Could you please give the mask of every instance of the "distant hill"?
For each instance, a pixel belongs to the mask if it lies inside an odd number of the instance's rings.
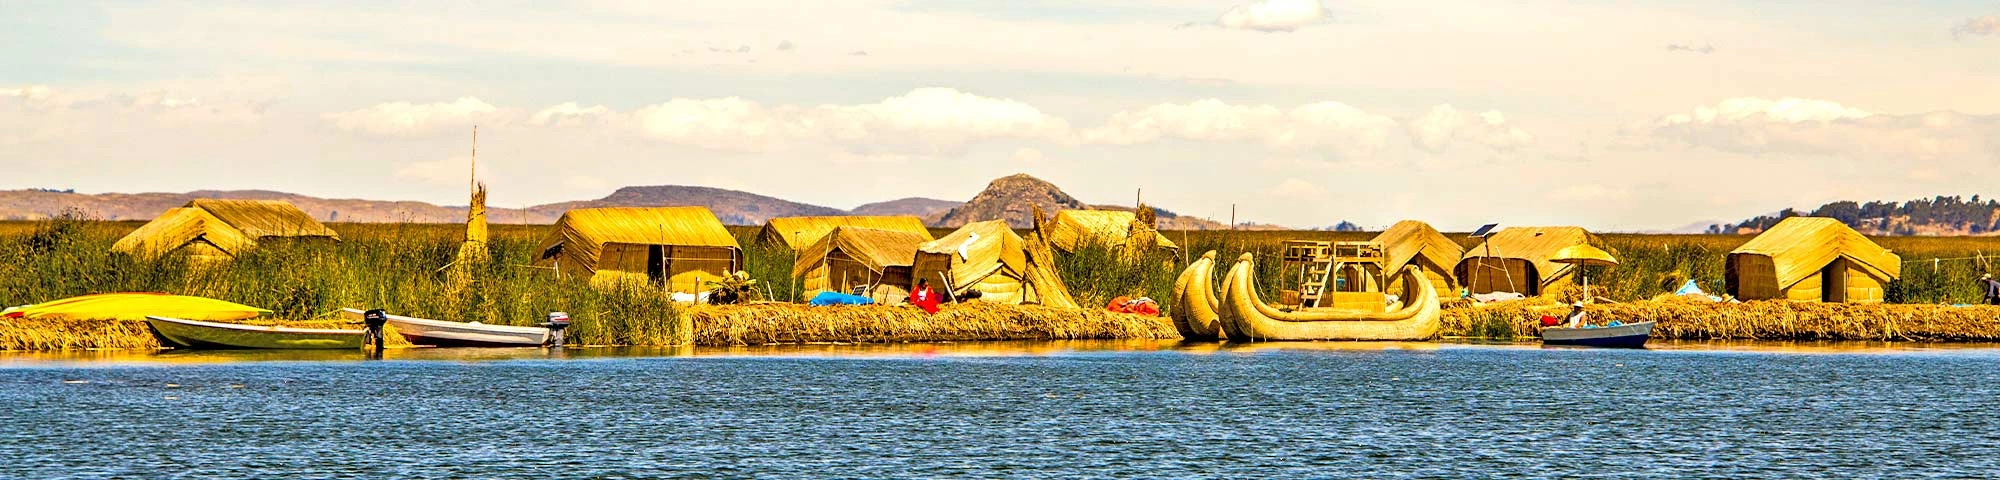
[[[135,193],[77,194],[70,191],[38,190],[0,191],[0,219],[15,220],[43,219],[69,211],[79,212],[89,217],[110,220],[147,220],[168,209],[182,206],[196,198],[275,200],[288,201],[321,221],[364,222],[450,223],[465,221],[465,207],[444,207],[421,202],[348,199],[329,199],[279,192],[259,190],[216,191],[206,190],[183,193]],[[520,210],[494,209],[490,215],[499,223],[519,222]],[[537,224],[553,222],[551,217],[529,219]]]
[[[911,215],[924,218],[927,225],[950,228],[976,221],[1002,219],[1019,228],[1030,227],[1031,205],[1039,205],[1049,214],[1064,209],[1129,210],[1133,207],[1086,204],[1048,182],[1023,174],[996,179],[967,203],[916,197],[867,204],[848,211],[735,190],[679,185],[623,187],[600,199],[562,202],[519,208],[491,208],[489,218],[495,223],[551,224],[566,210],[581,208],[669,206],[705,206],[727,225],[759,225],[771,218],[793,216],[885,215]],[[453,223],[465,221],[465,207],[435,205],[423,202],[352,199],[330,199],[266,190],[198,191],[183,193],[81,194],[66,190],[32,189],[0,191],[0,220],[36,220],[74,211],[89,217],[110,220],[145,220],[198,198],[281,200],[290,202],[320,221],[359,223]],[[1229,228],[1227,224],[1178,214],[1155,206],[1159,228],[1166,230],[1209,230]],[[1276,229],[1280,227],[1245,222],[1239,229]]]
[[[1887,201],[1873,201],[1865,203],[1846,201],[1828,203],[1807,212],[1788,208],[1773,214],[1760,216],[1732,224],[1718,224],[1710,226],[1708,233],[1760,233],[1785,218],[1800,216],[1828,217],[1837,219],[1865,234],[1883,236],[1933,235],[1937,236],[1992,235],[2000,231],[2000,201],[1982,199],[1975,195],[1968,199],[1957,196],[1938,196],[1928,199],[1918,199],[1901,202]]]
[[[849,212],[854,215],[877,216],[908,215],[926,218],[940,214],[962,204],[961,202],[915,197],[900,199],[866,204],[856,207]]]
[[[454,223],[465,221],[465,207],[440,206],[422,202],[349,199],[327,199],[295,194],[260,190],[224,191],[204,190],[184,193],[84,194],[50,190],[0,191],[0,219],[23,220],[44,219],[70,210],[105,220],[147,220],[170,208],[179,207],[197,198],[285,200],[321,221],[364,223]],[[657,206],[702,206],[710,208],[727,225],[758,225],[775,216],[848,215],[847,211],[732,190],[690,186],[641,186],[621,188],[605,198],[540,205],[523,209],[491,208],[488,218],[497,223],[551,224],[565,211],[577,208]]]
[[[976,222],[994,220],[1004,220],[1013,228],[1031,228],[1033,224],[1032,217],[1032,208],[1037,205],[1047,214],[1066,209],[1087,209],[1088,205],[1076,199],[1050,183],[1026,174],[1016,174],[994,180],[984,189],[967,202],[944,213],[929,223],[938,227],[953,228]]]
[[[963,204],[936,216],[926,219],[926,223],[935,227],[951,228],[974,222],[992,220],[1004,220],[1013,228],[1032,228],[1032,206],[1039,206],[1045,214],[1051,215],[1060,210],[1072,209],[1117,210],[1131,211],[1133,207],[1089,205],[1064,192],[1054,184],[1026,174],[1016,174],[994,180],[985,189]],[[1168,210],[1154,207],[1157,217],[1158,228],[1168,230],[1210,230],[1228,228],[1225,224],[1197,218],[1182,216]]]
[[[849,215],[847,211],[826,207],[795,202],[747,192],[708,187],[669,185],[624,187],[601,199],[558,203],[529,207],[528,211],[554,219],[564,211],[579,208],[650,206],[701,206],[709,208],[723,223],[733,225],[760,225],[771,218],[797,216],[830,216]]]

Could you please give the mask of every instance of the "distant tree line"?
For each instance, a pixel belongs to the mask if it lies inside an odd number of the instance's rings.
[[[1826,217],[1833,218],[1864,232],[1891,235],[1915,235],[1922,226],[1971,234],[1980,234],[2000,230],[2000,202],[1974,195],[1968,199],[1958,196],[1938,196],[1928,199],[1916,199],[1903,202],[1875,201],[1864,203],[1845,201],[1827,203],[1809,212],[1788,208],[1773,215],[1760,216],[1732,225],[1711,225],[1709,233],[1733,233],[1744,230],[1761,231],[1769,228],[1785,218],[1801,216]]]

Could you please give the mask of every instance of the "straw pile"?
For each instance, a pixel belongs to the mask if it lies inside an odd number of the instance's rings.
[[[1895,341],[2000,341],[2000,307],[1891,304],[1868,305],[1762,301],[1735,303],[1714,303],[1696,299],[1668,297],[1657,300],[1627,303],[1589,305],[1585,309],[1593,324],[1616,319],[1627,322],[1657,320],[1653,338],[1685,339],[1844,340]],[[1482,307],[1449,309],[1443,319],[1445,336],[1503,336],[1492,333],[1509,331],[1516,336],[1535,337],[1541,315],[1564,316],[1570,307],[1559,303],[1532,299]]]
[[[157,349],[161,346],[144,321],[45,319],[15,318],[0,320],[0,351],[41,350],[130,349]]]
[[[681,311],[694,323],[694,344],[702,346],[721,346],[821,342],[849,342],[853,343],[1000,340],[1135,339],[1171,339],[1179,337],[1167,319],[1089,309],[1068,309],[1028,305],[1009,305],[978,303],[947,305],[934,316],[913,308],[878,306],[832,306],[818,307],[776,303],[731,306],[691,305]]]
[[[99,349],[159,349],[164,347],[144,320],[92,320],[11,318],[0,320],[0,351],[90,350]],[[357,322],[341,320],[293,320],[260,318],[225,323],[238,323],[250,325],[310,328],[361,329]],[[385,334],[385,343],[390,346],[405,346],[410,344],[397,334],[392,325]]]

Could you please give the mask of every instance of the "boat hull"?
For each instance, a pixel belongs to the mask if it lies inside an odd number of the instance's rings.
[[[1609,327],[1595,328],[1563,328],[1557,327],[1545,328],[1542,332],[1544,346],[1576,346],[1606,348],[1643,348],[1655,323],[1649,321]]]
[[[1185,340],[1198,341],[1213,341],[1222,338],[1223,334],[1217,309],[1217,296],[1214,291],[1212,279],[1215,252],[1211,250],[1205,253],[1186,268],[1176,280],[1169,312],[1176,329]]]
[[[1435,289],[1423,273],[1413,266],[1399,273],[1413,292],[1401,308],[1387,312],[1321,308],[1284,311],[1265,303],[1258,295],[1253,282],[1255,269],[1253,256],[1245,253],[1230,269],[1223,281],[1224,289],[1218,310],[1223,328],[1231,341],[1301,341],[1324,340],[1377,341],[1405,341],[1428,340],[1436,337],[1441,326],[1441,310]]]
[[[386,314],[386,321],[397,333],[412,344],[442,347],[539,347],[546,341],[548,333],[547,328],[452,322]],[[343,309],[342,314],[350,318],[360,318],[365,312],[357,309]]]
[[[158,337],[171,346],[200,349],[359,349],[364,341],[364,330],[317,329],[241,325],[153,316],[146,319]]]

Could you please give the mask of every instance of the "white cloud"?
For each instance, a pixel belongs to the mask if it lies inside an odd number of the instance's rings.
[[[613,112],[607,107],[602,105],[583,107],[574,102],[567,102],[540,110],[530,117],[529,123],[536,126],[576,126],[603,122],[613,116]]]
[[[1780,153],[1837,156],[1874,161],[1923,160],[1981,160],[1989,163],[2000,154],[2000,115],[1971,115],[1948,111],[1902,115],[1873,113],[1830,101],[1793,98],[1774,100],[1758,98],[1732,98],[1713,106],[1698,107],[1693,113],[1669,115],[1634,128],[1647,139],[1749,154]]]
[[[7,145],[80,139],[93,135],[107,135],[107,131],[132,128],[166,131],[222,125],[234,128],[249,126],[263,120],[264,114],[262,106],[235,102],[205,103],[193,98],[177,96],[164,91],[151,91],[134,94],[87,94],[55,89],[42,84],[0,89],[0,145]]]
[[[853,154],[905,153],[958,155],[970,144],[993,139],[1016,139],[1067,142],[1071,134],[1067,121],[1015,100],[985,97],[948,88],[921,88],[868,105],[769,106],[737,97],[714,99],[676,99],[637,110],[633,116],[642,131],[652,138],[711,149],[757,151],[797,143],[833,144]]]
[[[1955,27],[1953,33],[1955,37],[1962,37],[1966,35],[2000,35],[2000,16],[1985,16],[1967,20],[1966,22]]]
[[[1258,0],[1238,5],[1224,12],[1216,21],[1217,25],[1227,28],[1253,30],[1271,32],[1292,31],[1301,27],[1324,21],[1330,17],[1330,11],[1318,0]]]
[[[403,101],[384,103],[362,109],[323,115],[337,128],[345,131],[382,136],[409,137],[427,136],[449,131],[469,131],[472,126],[482,123],[501,123],[507,120],[508,113],[477,98],[468,96],[449,103],[443,102],[420,104]]]
[[[1272,105],[1233,105],[1214,98],[1182,104],[1169,103],[1113,114],[1105,124],[1083,131],[1080,138],[1087,143],[1122,145],[1145,143],[1167,138],[1212,142],[1254,141],[1284,153],[1319,152],[1345,159],[1368,157],[1385,145],[1397,125],[1393,119],[1332,101],[1306,104],[1287,110]]]
[[[641,132],[653,138],[671,142],[718,150],[762,151],[773,137],[781,135],[779,122],[775,114],[756,102],[736,97],[713,99],[677,99],[641,108],[634,113],[633,118]]]
[[[902,152],[895,144],[912,145],[931,153],[955,152],[967,144],[985,139],[1006,138],[1066,141],[1070,133],[1068,123],[1063,119],[1044,113],[1034,106],[1009,99],[990,98],[946,88],[919,88],[901,96],[888,98],[878,103],[848,106],[838,105],[822,105],[800,113],[797,122],[811,134],[861,150],[869,150],[883,144]]]
[[[1477,114],[1459,111],[1449,104],[1435,106],[1424,115],[1409,122],[1408,129],[1414,143],[1420,148],[1435,153],[1443,152],[1454,142],[1464,142],[1487,147],[1497,151],[1505,152],[1528,146],[1534,142],[1534,136],[1508,122],[1504,114],[1491,110]]]

